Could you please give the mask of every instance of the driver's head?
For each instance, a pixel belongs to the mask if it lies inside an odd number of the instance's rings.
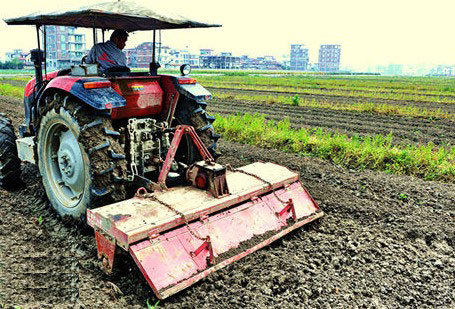
[[[124,30],[120,29],[115,29],[111,35],[110,40],[111,41],[118,47],[116,48],[118,48],[122,50],[125,46],[128,36],[128,33]]]

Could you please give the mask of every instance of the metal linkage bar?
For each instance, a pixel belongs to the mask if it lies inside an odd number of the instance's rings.
[[[278,217],[280,217],[287,213],[291,211],[292,213],[292,217],[294,221],[294,223],[297,219],[296,213],[293,201],[292,199],[289,199],[287,204],[281,211],[276,213]]]
[[[172,141],[164,163],[163,168],[160,174],[158,179],[158,183],[161,187],[165,187],[165,183],[177,150],[181,140],[184,134],[189,134],[192,140],[198,149],[201,155],[204,160],[210,162],[215,162],[212,156],[192,126],[184,125],[177,126],[175,131],[173,140]]]
[[[192,257],[198,256],[203,250],[208,250],[209,254],[209,261],[210,265],[214,265],[215,263],[215,259],[211,242],[210,237],[211,236],[207,236],[204,242],[194,251],[193,251],[190,253]]]

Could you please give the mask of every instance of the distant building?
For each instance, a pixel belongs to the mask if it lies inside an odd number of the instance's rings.
[[[11,52],[9,52],[5,53],[6,59],[6,61],[11,61],[16,60],[20,62],[24,67],[32,67],[33,65],[30,60],[29,53],[27,52],[25,52],[21,49],[15,49]]]
[[[319,60],[318,64],[319,66],[319,71],[324,72],[338,72],[340,67],[341,45],[321,45],[319,51]]]
[[[438,66],[433,68],[429,70],[428,74],[435,76],[455,76],[455,66],[443,65],[438,65]]]
[[[200,49],[200,55],[203,56],[208,56],[213,55],[213,50],[211,49]]]
[[[199,59],[200,61],[200,67],[204,68],[221,69],[240,69],[240,57],[235,57],[230,53],[223,53],[220,55],[200,55]]]
[[[136,48],[132,48],[128,49],[124,49],[123,51],[126,57],[126,62],[128,67],[135,68],[137,67],[137,57]]]
[[[135,67],[140,68],[149,68],[150,63],[152,62],[153,56],[153,42],[144,42],[139,45],[135,48],[136,54],[136,62]],[[156,62],[158,60],[157,53],[158,51],[156,47],[155,50],[155,58]]]
[[[306,71],[308,66],[309,60],[308,49],[302,44],[293,44],[291,45],[290,56],[290,70],[301,71]]]
[[[46,41],[47,65],[48,69],[55,69],[68,68],[72,65],[80,63],[82,58],[87,52],[86,45],[85,34],[79,34],[75,33],[75,27],[59,26],[46,26]]]
[[[171,53],[173,49],[167,46],[160,46],[162,47],[158,48],[158,61],[161,65],[162,67],[166,67],[167,64],[172,62],[172,57]]]
[[[127,60],[127,66],[134,68],[149,68],[149,64],[152,62],[153,56],[153,42],[144,42],[137,46],[138,47],[123,50],[126,56]],[[172,62],[171,48],[166,46],[159,46],[158,42],[155,49],[155,61],[159,63],[164,68],[168,63]]]

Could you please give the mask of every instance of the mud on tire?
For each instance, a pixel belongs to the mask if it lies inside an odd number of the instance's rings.
[[[216,134],[212,124],[215,120],[215,117],[208,115],[206,111],[207,102],[203,101],[196,101],[185,97],[183,100],[178,102],[175,113],[175,117],[178,123],[193,126],[203,142],[215,159],[217,159],[220,155],[217,151],[217,142],[221,135]]]
[[[126,164],[124,152],[117,139],[120,134],[113,129],[110,119],[85,106],[74,99],[56,94],[53,98],[47,101],[46,108],[40,121],[37,138],[39,168],[47,195],[53,207],[62,217],[69,216],[84,221],[86,209],[97,207],[125,199],[124,179],[126,178]]]
[[[0,186],[8,188],[14,187],[14,185],[18,184],[18,179],[20,176],[21,171],[20,168],[20,161],[18,157],[17,151],[16,140],[16,136],[11,122],[4,114],[0,113]]]

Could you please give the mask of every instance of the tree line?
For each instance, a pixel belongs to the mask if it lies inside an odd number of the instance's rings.
[[[2,62],[0,60],[0,69],[22,69],[24,68],[24,64],[19,59],[15,58],[14,59]]]

